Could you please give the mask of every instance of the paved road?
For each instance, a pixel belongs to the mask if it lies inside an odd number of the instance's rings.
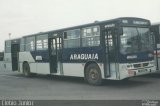
[[[127,82],[117,81],[105,81],[104,85],[102,86],[95,86],[89,85],[84,82],[82,78],[64,77],[39,75],[31,78],[27,78],[22,75],[22,74],[15,72],[14,73],[9,71],[0,71],[0,99],[22,99],[49,100],[62,100],[63,99],[68,100],[78,100],[76,99],[85,100],[116,100],[114,99],[123,100],[134,100],[141,99],[139,100],[146,99],[156,99],[160,100],[160,74],[156,74],[138,77],[132,78],[128,81]]]

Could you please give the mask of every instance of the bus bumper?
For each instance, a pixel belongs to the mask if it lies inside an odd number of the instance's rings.
[[[120,65],[119,76],[119,80],[120,80],[131,77],[142,75],[149,74],[157,72],[156,69],[156,67],[152,65],[152,66],[143,67],[135,68],[129,68],[125,67],[124,69],[124,65]]]

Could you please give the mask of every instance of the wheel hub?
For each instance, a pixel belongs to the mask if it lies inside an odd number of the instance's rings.
[[[98,74],[96,70],[97,69],[91,69],[90,72],[90,76],[92,80],[96,80],[98,78]]]

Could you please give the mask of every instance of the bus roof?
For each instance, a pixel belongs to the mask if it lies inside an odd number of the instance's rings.
[[[95,21],[94,23],[90,23],[81,25],[74,26],[65,28],[53,30],[44,32],[41,32],[33,34],[23,36],[23,37],[27,37],[32,36],[44,34],[52,33],[61,31],[70,30],[83,27],[87,27],[95,25],[103,24],[108,23],[108,24],[113,22],[117,22],[121,20],[128,19],[135,19],[147,21],[149,22],[149,20],[141,18],[133,17],[122,17],[113,19],[101,21]]]
[[[12,41],[21,39],[21,37],[17,37],[19,38],[8,39],[4,41]]]
[[[160,22],[156,22],[158,23],[152,23],[151,25],[153,26],[160,25]]]

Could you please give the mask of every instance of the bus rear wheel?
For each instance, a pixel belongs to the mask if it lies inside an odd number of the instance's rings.
[[[94,85],[101,85],[102,83],[102,79],[100,69],[97,65],[98,64],[92,64],[88,65],[85,71],[85,79],[89,84]]]
[[[24,76],[29,77],[31,76],[29,64],[28,63],[24,63],[23,66],[23,72]]]

